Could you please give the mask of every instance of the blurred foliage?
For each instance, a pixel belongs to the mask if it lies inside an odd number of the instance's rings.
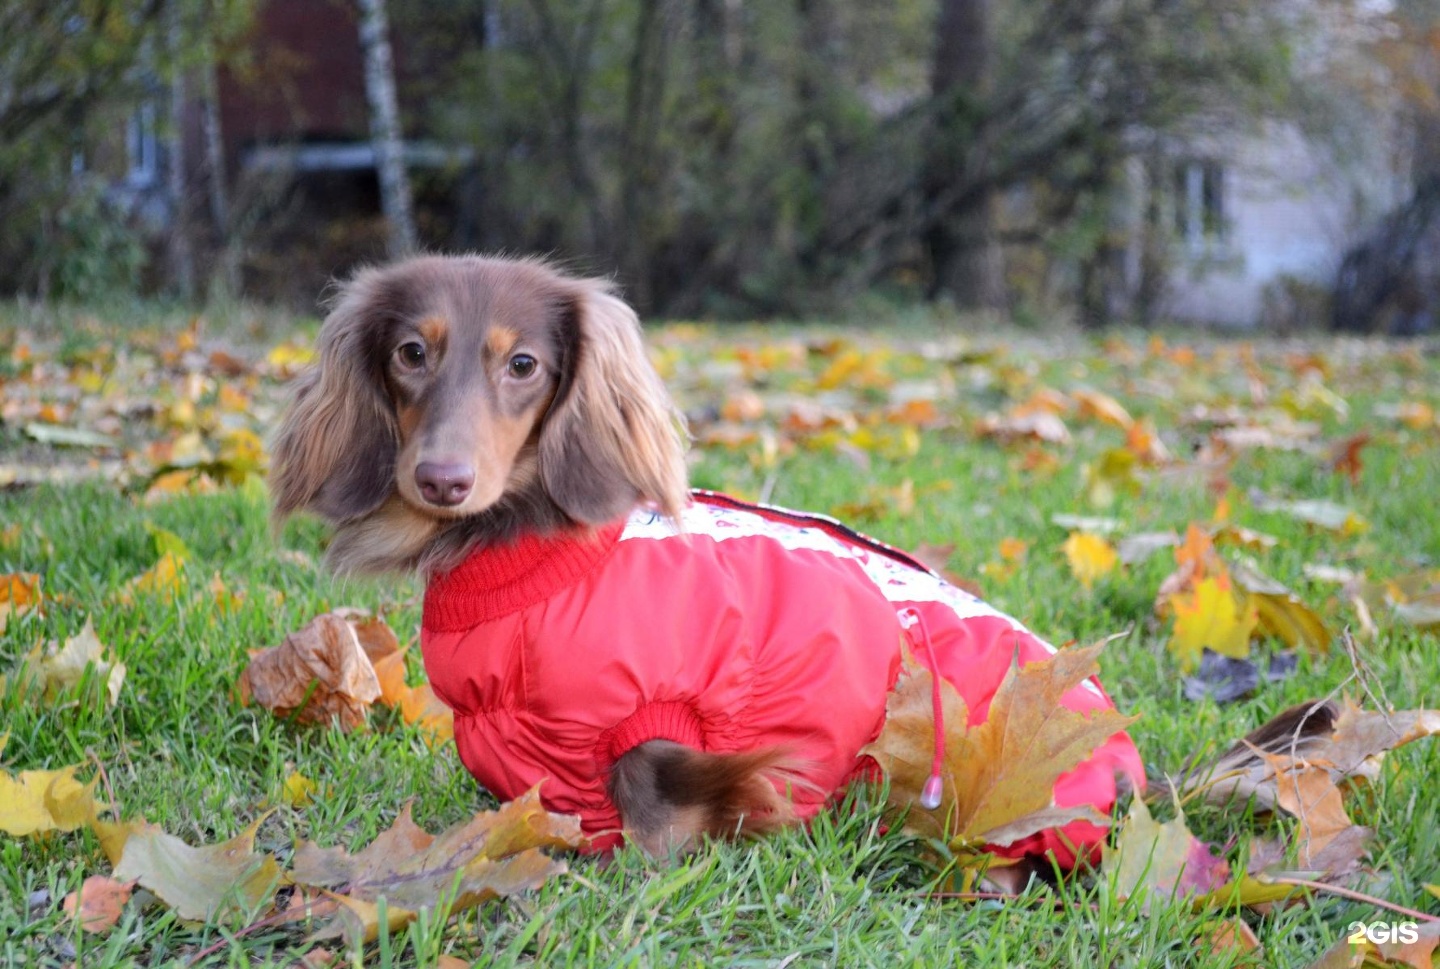
[[[0,287],[45,296],[91,298],[115,288],[135,290],[147,254],[139,235],[133,195],[127,194],[118,165],[140,104],[163,95],[172,74],[212,56],[216,45],[235,36],[249,21],[251,0],[8,0],[0,6],[0,226]]]
[[[1353,162],[1376,145],[1367,135],[1383,112],[1433,116],[1437,46],[1431,4],[1411,0],[1390,6],[1333,0],[1261,5],[1242,0],[905,0],[879,5],[843,0],[457,0],[390,3],[407,135],[472,151],[474,162],[416,172],[422,235],[430,248],[549,252],[591,271],[615,274],[641,310],[679,316],[832,312],[868,290],[975,305],[976,276],[951,271],[965,253],[991,249],[1009,308],[1041,316],[1056,303],[1080,303],[1083,319],[1150,318],[1169,269],[1163,162],[1223,137],[1278,122],[1296,127]],[[167,230],[165,186],[148,210],[127,194],[91,188],[71,173],[78,155],[103,178],[105,152],[124,154],[123,129],[142,99],[162,97],[177,68],[222,63],[251,83],[284,90],[285,50],[260,47],[246,29],[263,0],[11,0],[0,13],[0,155],[0,290],[72,295],[134,280],[136,251],[96,225],[146,211],[152,241]],[[231,223],[214,227],[221,246],[246,250],[247,266],[279,270],[308,258],[330,273],[356,260],[359,244],[325,252],[313,213],[259,205],[237,174]],[[1136,204],[1145,209],[1140,276],[1124,301],[1115,297]],[[256,246],[229,237],[259,222],[271,233]],[[354,240],[353,223],[374,213],[354,211],[339,235]],[[1147,173],[1137,200],[1135,165]]]

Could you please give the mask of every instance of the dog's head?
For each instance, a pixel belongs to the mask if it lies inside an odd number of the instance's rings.
[[[426,519],[440,529],[510,506],[532,510],[537,529],[558,522],[599,525],[621,517],[640,501],[653,501],[664,514],[677,515],[685,500],[684,442],[680,419],[645,354],[635,313],[602,281],[569,277],[540,262],[478,257],[423,257],[360,273],[342,286],[319,335],[319,365],[302,378],[274,443],[272,489],[278,519],[306,508],[341,526],[364,521],[400,501],[407,517]]]

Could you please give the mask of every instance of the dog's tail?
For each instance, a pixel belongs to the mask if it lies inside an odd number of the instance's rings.
[[[810,785],[799,777],[800,765],[781,747],[730,754],[705,753],[673,742],[656,739],[629,750],[613,767],[607,787],[631,839],[654,855],[689,848],[703,835],[725,838],[765,835],[797,822],[793,805],[778,788]]]

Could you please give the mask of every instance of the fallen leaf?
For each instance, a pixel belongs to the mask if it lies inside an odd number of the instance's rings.
[[[1087,648],[1061,650],[1045,660],[1021,666],[1012,665],[993,697],[984,722],[970,727],[965,702],[947,680],[940,683],[946,729],[942,803],[935,811],[923,809],[918,801],[929,775],[935,747],[931,673],[911,660],[903,668],[899,682],[887,700],[885,723],[878,738],[861,751],[874,758],[889,778],[891,808],[906,813],[906,828],[948,838],[953,846],[966,847],[984,843],[1005,844],[1081,817],[1098,824],[1108,823],[1088,805],[1055,805],[1053,798],[1054,781],[1089,755],[1096,747],[1135,720],[1112,709],[1094,710],[1088,716],[1064,707],[1061,696],[1098,670],[1097,658],[1103,642]]]
[[[1329,460],[1329,466],[1334,473],[1346,476],[1353,486],[1358,484],[1363,465],[1360,454],[1361,450],[1371,441],[1371,435],[1367,432],[1360,432],[1336,443],[1332,448]]]
[[[168,550],[162,554],[154,566],[130,581],[121,594],[122,601],[130,601],[135,595],[154,596],[164,601],[171,601],[184,585],[184,559],[175,553]]]
[[[410,690],[401,701],[402,718],[424,732],[430,744],[436,746],[452,739],[454,734],[454,722],[453,711],[436,697],[428,683]]]
[[[291,772],[285,779],[282,785],[281,800],[287,806],[293,808],[301,808],[309,805],[318,789],[318,785],[313,780],[296,772]]]
[[[1244,601],[1254,606],[1258,617],[1257,632],[1262,635],[1276,636],[1292,648],[1303,648],[1322,653],[1329,651],[1333,635],[1316,613],[1288,588],[1253,567],[1243,564],[1235,564],[1230,571],[1237,588],[1244,591]]]
[[[308,841],[299,846],[294,857],[292,877],[296,884],[334,891],[344,886],[345,892],[333,896],[350,914],[316,938],[338,933],[353,936],[355,919],[360,920],[363,936],[380,923],[373,905],[382,897],[394,908],[418,914],[448,900],[452,914],[490,899],[532,889],[567,870],[565,863],[546,854],[544,849],[575,849],[582,843],[578,817],[545,812],[537,788],[495,810],[482,812],[435,837],[413,823],[408,803],[391,827],[378,835],[365,849],[353,855],[341,847],[323,849]]]
[[[1119,560],[1118,554],[1113,546],[1102,537],[1089,532],[1073,532],[1062,547],[1074,575],[1086,589],[1090,588],[1095,580],[1113,571]]]
[[[1310,525],[1346,536],[1358,534],[1368,529],[1368,522],[1349,508],[1327,500],[1307,500],[1287,501],[1270,499],[1262,495],[1256,495],[1253,504],[1261,511],[1278,512]]]
[[[1130,429],[1135,423],[1134,419],[1118,401],[1100,391],[1088,388],[1075,388],[1070,391],[1070,396],[1076,403],[1080,417],[1096,420],[1126,430]]]
[[[1301,821],[1297,842],[1301,864],[1308,867],[1314,865],[1314,856],[1324,851],[1342,832],[1355,827],[1346,812],[1343,796],[1329,770],[1309,760],[1297,759],[1285,754],[1273,754],[1261,751],[1261,756],[1273,771],[1277,806]]]
[[[39,691],[46,700],[52,700],[59,694],[72,689],[82,682],[87,670],[93,670],[94,683],[102,684],[110,705],[115,706],[126,675],[126,667],[113,656],[99,640],[94,631],[92,623],[89,619],[78,634],[66,640],[63,645],[54,642],[38,645],[27,654],[18,678],[27,688]]]
[[[1185,678],[1182,691],[1188,700],[1198,701],[1208,697],[1218,704],[1224,704],[1248,696],[1258,688],[1261,679],[1259,668],[1249,658],[1236,658],[1222,655],[1206,647],[1204,651],[1196,673]]]
[[[1141,911],[1148,913],[1152,902],[1165,904],[1178,897],[1208,894],[1226,883],[1230,876],[1229,864],[1223,858],[1214,854],[1210,845],[1195,838],[1188,828],[1183,813],[1178,811],[1176,817],[1162,824],[1154,820],[1143,798],[1136,797],[1113,846],[1104,848],[1102,873],[1114,886],[1118,899],[1142,896]]]
[[[1253,929],[1238,915],[1231,918],[1208,924],[1203,932],[1202,937],[1208,944],[1211,953],[1222,956],[1229,952],[1248,953],[1257,953],[1263,950]]]
[[[229,841],[195,848],[152,824],[138,823],[125,841],[122,856],[113,876],[118,879],[136,881],[170,906],[180,918],[193,921],[211,921],[225,912],[255,910],[274,890],[283,877],[273,855],[254,852],[255,834],[263,816]]]
[[[40,575],[32,573],[11,573],[0,575],[0,632],[4,631],[10,617],[38,611],[41,602],[40,583]]]
[[[83,785],[73,777],[81,765],[74,765],[55,770],[38,770],[24,771],[17,775],[0,772],[0,829],[16,836],[43,834],[52,831],[73,831],[85,826],[102,808],[94,799],[95,779]]]
[[[1295,704],[1254,730],[1209,763],[1191,768],[1181,786],[1182,796],[1202,790],[1207,801],[1219,804],[1253,799],[1260,810],[1275,810],[1279,805],[1275,768],[1260,753],[1275,754],[1326,768],[1334,782],[1369,783],[1377,779],[1385,753],[1399,746],[1440,733],[1440,711],[1423,709],[1389,712],[1365,710],[1348,701],[1343,705],[1327,700]]]
[[[135,882],[119,882],[110,877],[96,875],[86,878],[80,889],[67,895],[61,907],[65,913],[77,919],[83,931],[91,933],[103,933],[117,924],[122,914],[124,906],[130,899]]]
[[[1123,524],[1119,519],[1106,517],[1077,515],[1065,513],[1054,513],[1050,519],[1051,523],[1059,527],[1072,531],[1087,532],[1102,536],[1112,534],[1123,529]]]
[[[1067,444],[1071,438],[1064,421],[1054,413],[1042,410],[1023,413],[1012,413],[1005,416],[990,414],[981,419],[976,426],[976,433],[983,438],[993,438],[1003,442],[1034,440],[1057,444]]]
[[[379,939],[382,923],[388,934],[395,935],[418,918],[420,912],[390,904],[384,895],[374,902],[342,894],[322,890],[324,895],[339,904],[334,923],[311,937],[316,941],[340,936],[352,949]]]
[[[1192,591],[1170,596],[1170,605],[1175,615],[1175,625],[1167,647],[1178,660],[1183,672],[1194,669],[1206,648],[1226,656],[1241,658],[1248,656],[1250,639],[1259,621],[1258,611],[1253,603],[1241,603],[1233,593],[1227,576],[1222,575],[1201,579]]]
[[[1091,505],[1097,508],[1109,508],[1121,494],[1129,495],[1138,494],[1141,488],[1140,481],[1136,474],[1137,459],[1130,451],[1120,448],[1112,448],[1104,452],[1093,462],[1086,463],[1082,469],[1082,489]]]
[[[240,678],[239,687],[243,703],[253,700],[280,717],[292,717],[303,723],[327,723],[335,719],[342,730],[353,730],[365,721],[367,707],[381,697],[380,683],[351,623],[336,613],[323,614],[297,632],[289,634],[280,645],[255,652]]]
[[[1133,565],[1146,561],[1161,550],[1177,546],[1181,540],[1174,531],[1139,533],[1125,536],[1117,543],[1117,553],[1122,564]]]
[[[156,554],[163,556],[169,554],[180,562],[188,561],[192,554],[187,544],[178,535],[173,532],[157,526],[150,522],[145,522],[145,528],[151,537]]]
[[[25,424],[24,433],[40,444],[55,447],[104,448],[118,447],[119,442],[111,436],[79,428],[36,422]]]

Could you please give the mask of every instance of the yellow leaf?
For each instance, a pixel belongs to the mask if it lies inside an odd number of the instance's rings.
[[[184,582],[183,559],[173,551],[166,551],[152,568],[131,580],[125,590],[131,594],[155,596],[167,601],[172,599]]]
[[[1140,491],[1140,481],[1136,475],[1137,457],[1130,451],[1120,447],[1104,451],[1095,462],[1085,464],[1083,470],[1083,488],[1089,503],[1098,508],[1108,508],[1120,494],[1134,494]]]
[[[80,765],[73,765],[56,770],[25,771],[15,776],[0,772],[0,829],[17,836],[41,834],[51,831],[72,831],[84,826],[100,810],[93,797],[96,780],[83,785],[73,777]]]
[[[292,808],[301,808],[310,804],[314,795],[318,789],[317,784],[312,780],[296,772],[292,772],[285,779],[282,786],[282,802]]]
[[[1063,548],[1073,574],[1088,590],[1094,581],[1112,571],[1118,562],[1118,552],[1106,539],[1089,532],[1073,532],[1065,541]]]
[[[267,363],[282,376],[290,376],[312,364],[316,358],[314,349],[293,343],[282,343],[271,350],[266,357]]]
[[[1174,629],[1168,647],[1186,673],[1196,667],[1205,647],[1227,656],[1242,658],[1248,655],[1250,640],[1259,620],[1255,603],[1238,601],[1227,576],[1222,575],[1201,579],[1191,591],[1172,595],[1169,600],[1176,617]]]

